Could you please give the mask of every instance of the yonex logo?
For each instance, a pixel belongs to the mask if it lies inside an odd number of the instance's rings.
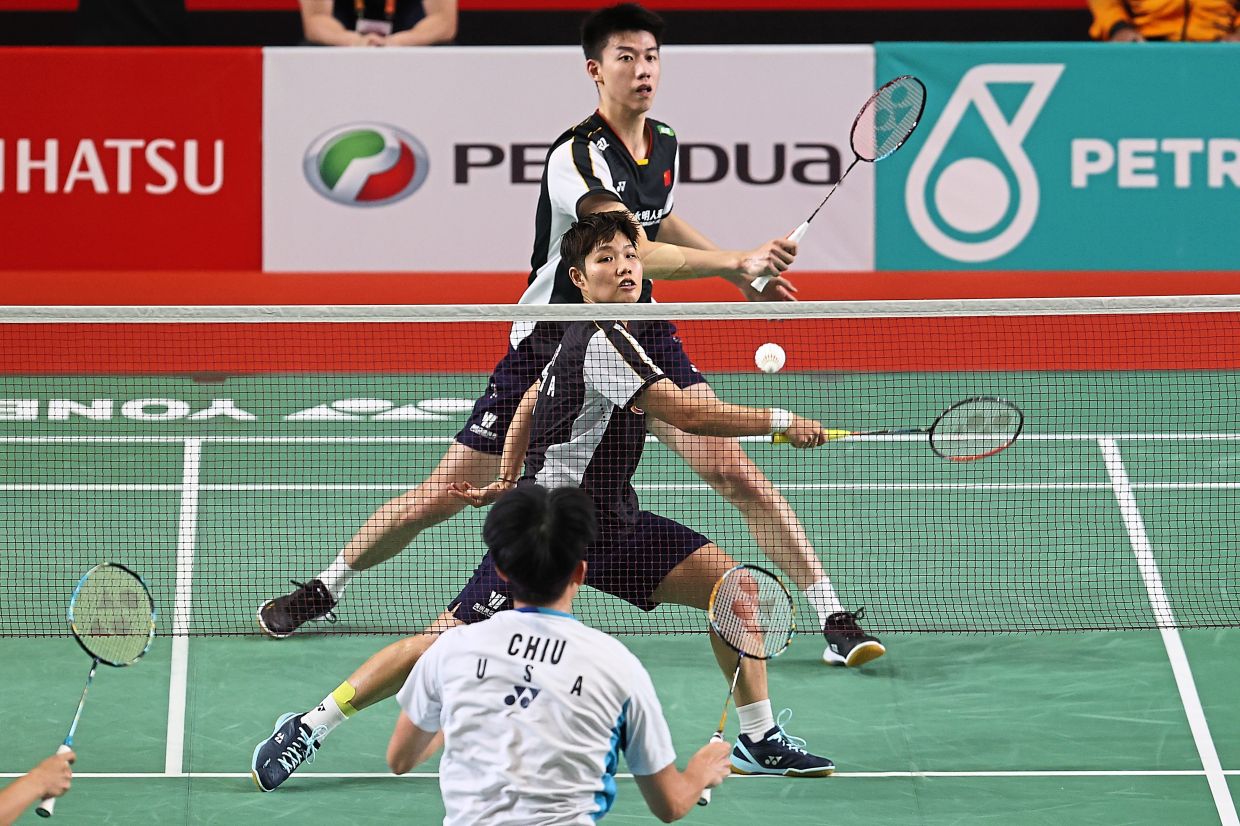
[[[429,166],[428,154],[424,146],[410,134],[390,125],[375,123],[357,123],[334,128],[318,137],[307,150],[303,165],[305,176],[313,189],[330,200],[350,206],[379,206],[393,203],[409,196],[425,182]]]
[[[780,757],[775,755],[771,755],[764,758],[765,765],[773,767],[778,766],[781,761]]]
[[[542,690],[533,687],[519,686],[514,686],[512,694],[505,696],[504,700],[505,704],[511,706],[515,704],[519,704],[521,708],[527,708]]]
[[[1025,239],[1037,218],[1040,196],[1037,173],[1022,145],[1064,70],[1064,64],[989,64],[972,67],[961,79],[910,168],[905,189],[906,208],[911,224],[926,245],[945,257],[964,262],[985,262],[1009,253]],[[992,159],[973,156],[956,158],[942,168],[937,165],[971,107],[975,109],[1007,168],[1007,172]],[[1029,89],[1011,120],[1005,116],[991,91],[991,84],[1023,85]],[[1009,178],[1015,181],[1017,190],[1014,210]],[[933,182],[933,211],[928,203]]]

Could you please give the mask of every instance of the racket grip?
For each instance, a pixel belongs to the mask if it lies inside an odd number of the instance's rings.
[[[49,797],[42,800],[36,808],[36,812],[40,817],[49,818],[53,816],[55,807],[56,797]],[[58,747],[56,754],[62,754],[67,753],[73,750],[68,746],[63,744]]]
[[[697,806],[706,806],[710,804],[712,796],[712,788],[705,788],[702,791],[697,802]],[[717,732],[711,737],[709,742],[721,742],[723,738],[721,733]]]
[[[826,441],[831,441],[841,439],[853,435],[851,431],[840,429],[825,429]],[[776,433],[771,436],[772,443],[777,444],[786,444],[791,442],[786,434],[782,433]]]
[[[809,222],[804,222],[795,229],[787,237],[795,243],[799,243],[809,229]],[[755,290],[761,294],[772,279],[768,276],[762,276],[753,280],[750,285]]]

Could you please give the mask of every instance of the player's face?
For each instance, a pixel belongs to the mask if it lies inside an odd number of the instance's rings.
[[[600,61],[587,61],[588,72],[596,83],[604,110],[614,107],[643,113],[652,107],[660,76],[659,48],[653,35],[648,32],[634,31],[612,34],[602,52]]]
[[[620,233],[599,245],[584,259],[585,273],[572,269],[571,274],[574,281],[581,290],[585,303],[636,303],[640,297],[642,288],[642,265],[635,246]]]

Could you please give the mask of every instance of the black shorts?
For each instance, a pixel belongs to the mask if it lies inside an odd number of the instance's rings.
[[[539,322],[532,333],[524,338],[515,348],[511,348],[492,373],[485,394],[476,401],[470,416],[462,430],[456,436],[456,441],[470,448],[493,455],[501,455],[506,434],[517,406],[527,390],[541,375],[560,342],[566,325],[562,322]],[[630,330],[657,366],[682,389],[707,381],[686,355],[673,323],[665,321],[637,321],[630,324]]]
[[[694,552],[710,542],[705,536],[673,520],[645,511],[638,511],[636,522],[622,530],[609,530],[601,527],[599,539],[586,549],[587,571],[586,584],[598,590],[620,598],[645,611],[653,610],[657,605],[650,597],[669,572]],[[489,552],[449,609],[457,619],[467,624],[484,620],[499,611],[513,607],[508,584],[499,577]]]

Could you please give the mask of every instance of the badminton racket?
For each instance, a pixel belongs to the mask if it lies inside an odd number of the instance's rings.
[[[156,610],[148,588],[141,577],[128,568],[117,563],[103,563],[92,568],[80,579],[71,596],[67,616],[70,628],[79,645],[93,660],[67,735],[57,753],[70,752],[90,686],[100,663],[115,667],[125,667],[137,662],[149,649],[155,633]],[[55,798],[50,797],[41,801],[35,811],[44,818],[54,815]]]
[[[839,429],[826,429],[827,441],[864,436],[926,435],[931,449],[939,457],[956,462],[966,462],[990,457],[1012,445],[1023,430],[1024,416],[1020,408],[1008,400],[991,396],[979,396],[960,401],[947,408],[927,427],[920,427],[855,431]],[[787,443],[789,439],[783,434],[774,434],[772,442]]]
[[[924,111],[926,92],[924,84],[915,76],[903,75],[883,84],[864,104],[855,119],[849,136],[854,159],[808,218],[787,237],[798,244],[807,232],[812,221],[859,161],[874,163],[890,156],[903,146],[918,126]],[[762,292],[770,281],[770,276],[761,276],[750,283],[757,292]]]
[[[730,569],[716,582],[709,599],[708,620],[715,634],[738,654],[737,662],[718,725],[710,741],[721,741],[731,703],[743,662],[746,657],[763,660],[770,659],[786,651],[795,633],[795,605],[789,590],[778,577],[767,569],[754,565],[741,564]],[[698,801],[699,806],[709,804],[712,791],[705,788]]]

